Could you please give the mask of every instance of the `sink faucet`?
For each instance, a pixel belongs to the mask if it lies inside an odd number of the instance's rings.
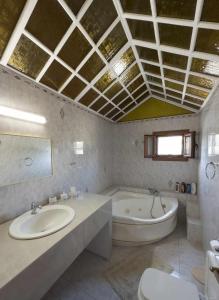
[[[32,202],[31,205],[31,211],[32,209],[31,214],[35,215],[33,214],[37,214],[37,210],[42,208],[43,207],[35,202]]]

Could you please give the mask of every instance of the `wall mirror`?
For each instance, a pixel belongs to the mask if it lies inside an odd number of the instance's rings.
[[[33,178],[42,177],[47,177],[52,175],[52,150],[51,143],[50,139],[34,137],[26,136],[15,135],[5,134],[0,134],[0,186],[4,186],[12,184],[23,182],[29,180]]]

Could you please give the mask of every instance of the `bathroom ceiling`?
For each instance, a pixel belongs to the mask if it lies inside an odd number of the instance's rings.
[[[8,1],[0,0],[0,61],[2,65],[21,73],[39,84],[52,90],[73,102],[108,119],[115,121],[124,120],[126,115],[153,97],[157,99],[194,112],[199,111],[212,95],[218,83],[219,71],[219,9],[218,0],[120,0],[12,0]]]

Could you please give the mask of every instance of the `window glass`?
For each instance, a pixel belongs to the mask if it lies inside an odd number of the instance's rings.
[[[157,150],[157,154],[160,155],[182,155],[182,141],[183,137],[181,136],[166,136],[164,137],[158,137]]]
[[[209,134],[208,139],[208,155],[211,156],[219,155],[219,134]]]
[[[83,155],[84,153],[84,142],[82,141],[77,141],[73,143],[73,147],[75,155]]]

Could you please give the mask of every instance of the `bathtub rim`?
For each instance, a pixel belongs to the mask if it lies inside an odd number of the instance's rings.
[[[171,197],[163,196],[163,198],[167,198],[171,201],[172,205],[171,209],[164,215],[158,218],[152,219],[145,219],[134,217],[128,216],[130,217],[126,217],[122,215],[112,215],[113,222],[120,224],[133,225],[151,225],[161,223],[173,217],[177,212],[179,206],[179,202],[177,198],[175,197]],[[105,193],[106,195],[111,196],[120,191],[124,192],[128,192],[138,194],[144,194],[150,196],[151,196],[148,190],[139,188],[119,187],[112,187],[114,188],[109,188]],[[120,200],[116,200],[112,202],[115,202],[126,201],[126,199],[122,199]],[[161,196],[162,198],[162,193]]]
[[[178,199],[176,198],[170,198],[166,197],[164,198],[170,199],[173,204],[173,205],[169,211],[164,215],[158,218],[150,219],[144,218],[146,219],[134,217],[131,216],[127,217],[120,215],[113,215],[113,222],[122,224],[133,225],[151,225],[161,223],[167,220],[168,220],[176,214],[178,207]],[[118,202],[123,201],[125,202],[126,201],[124,198],[123,200],[119,200]]]

